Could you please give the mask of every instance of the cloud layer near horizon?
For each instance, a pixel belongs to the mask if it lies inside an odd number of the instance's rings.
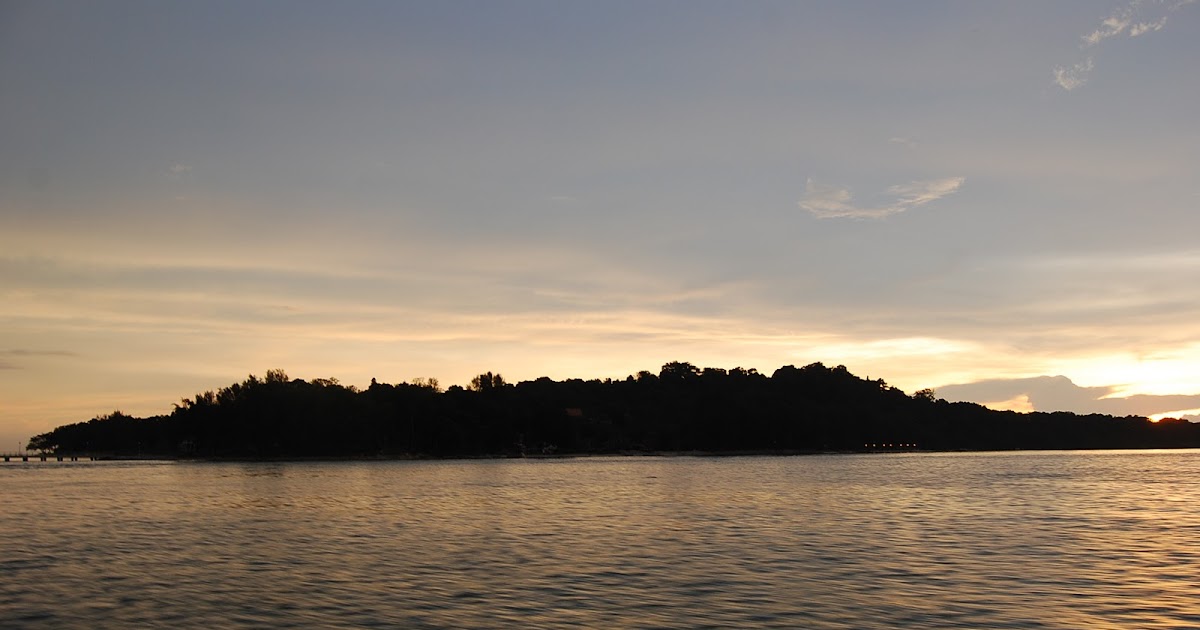
[[[1114,386],[1081,387],[1063,375],[1005,379],[990,379],[971,383],[951,384],[937,388],[937,395],[945,400],[978,402],[999,409],[1010,409],[1016,411],[1070,411],[1078,413],[1095,413],[1119,416],[1156,416],[1172,414],[1176,417],[1192,418],[1187,415],[1200,407],[1200,395],[1137,395],[1121,397],[1115,396],[1118,388]]]

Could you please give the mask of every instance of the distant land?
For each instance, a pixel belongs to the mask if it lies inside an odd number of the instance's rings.
[[[1156,423],[1144,417],[1091,414],[996,411],[977,404],[939,400],[931,389],[909,395],[883,381],[856,377],[843,366],[783,366],[769,376],[752,369],[699,368],[687,362],[670,362],[656,374],[645,370],[622,380],[540,379],[511,384],[493,372],[479,374],[466,389],[455,385],[444,391],[434,378],[393,385],[373,381],[365,390],[340,384],[336,379],[292,380],[281,370],[182,400],[169,414],[137,419],[117,411],[88,421],[62,426],[29,440],[30,451],[183,458],[499,457],[635,453],[788,453],[920,450],[982,450],[1200,447],[1200,425],[1170,418]]]

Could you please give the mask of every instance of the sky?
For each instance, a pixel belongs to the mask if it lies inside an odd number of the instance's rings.
[[[0,1],[0,451],[13,450],[36,434],[116,410],[136,415],[167,413],[178,400],[278,368],[297,378],[333,377],[353,386],[435,377],[446,387],[490,370],[513,382],[538,378],[620,378],[673,361],[763,370],[821,362],[902,388],[1006,409],[1200,417],[1200,130],[1194,105],[1200,101],[1200,1],[819,2],[635,1],[224,2]]]

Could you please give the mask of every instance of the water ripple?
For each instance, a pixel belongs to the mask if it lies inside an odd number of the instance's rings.
[[[407,462],[271,464],[96,464],[0,466],[5,508],[0,523],[0,627],[91,627],[726,628],[730,627],[825,628],[1179,628],[1200,626],[1200,608],[1191,589],[1200,566],[1200,466],[1194,452],[931,454],[773,458],[629,458],[538,461]]]

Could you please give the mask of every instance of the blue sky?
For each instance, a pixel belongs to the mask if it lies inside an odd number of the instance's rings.
[[[1199,185],[1200,135],[1193,108],[1200,99],[1200,4],[1188,2],[387,2],[7,2],[0,13],[0,445],[118,408],[135,415],[166,412],[177,399],[277,367],[304,378],[333,376],[353,385],[433,376],[450,385],[490,369],[510,379],[620,377],[674,360],[725,368],[826,362],[897,386],[1006,408],[1195,415],[1200,407]]]

